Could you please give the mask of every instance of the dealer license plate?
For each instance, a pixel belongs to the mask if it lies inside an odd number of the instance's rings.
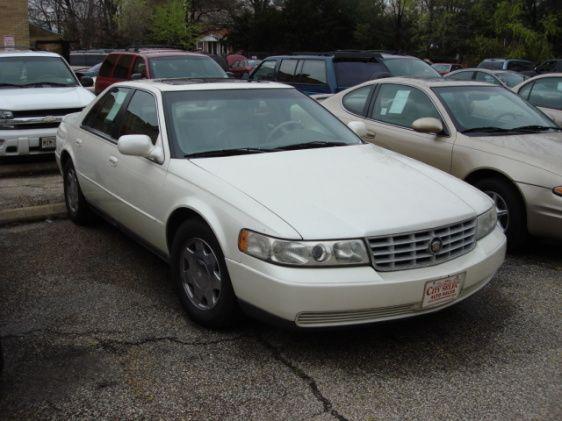
[[[457,299],[459,297],[462,287],[462,283],[465,273],[462,273],[435,280],[426,282],[423,295],[422,304],[422,308],[426,308],[441,305]]]
[[[44,137],[40,138],[40,145],[42,150],[46,150],[55,149],[56,145],[56,137],[52,136],[53,137]]]

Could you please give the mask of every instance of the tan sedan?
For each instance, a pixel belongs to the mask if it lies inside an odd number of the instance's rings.
[[[367,82],[339,93],[321,103],[346,123],[360,121],[350,125],[367,141],[422,161],[473,184],[491,196],[496,204],[500,223],[508,236],[510,246],[515,249],[524,243],[528,234],[562,239],[562,129],[539,110],[505,88],[484,83],[441,80],[424,80],[401,78],[389,78]]]
[[[529,79],[513,88],[515,92],[532,104],[538,107],[549,116],[562,128],[562,73],[552,73],[538,76]]]

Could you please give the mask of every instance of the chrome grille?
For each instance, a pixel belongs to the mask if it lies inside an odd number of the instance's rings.
[[[460,256],[468,252],[474,248],[475,244],[476,218],[473,219],[434,229],[419,231],[411,233],[369,238],[368,242],[372,253],[374,267],[378,271],[392,271],[412,269],[435,265]],[[442,243],[442,249],[435,253],[430,251],[430,243],[435,239],[440,239]]]

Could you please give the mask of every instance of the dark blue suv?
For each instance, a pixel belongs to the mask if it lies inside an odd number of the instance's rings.
[[[273,56],[265,59],[252,73],[248,79],[253,80],[268,80],[282,82],[293,86],[300,91],[309,95],[318,94],[332,94],[366,81],[389,76],[400,76],[430,78],[438,78],[442,76],[429,65],[416,57],[379,52],[359,51],[337,51],[333,53]]]

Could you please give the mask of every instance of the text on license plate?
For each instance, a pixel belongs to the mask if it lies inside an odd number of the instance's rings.
[[[456,299],[460,294],[464,277],[464,273],[460,273],[436,280],[426,282],[423,295],[422,304],[422,308],[425,308],[443,304]]]
[[[56,146],[56,137],[52,136],[53,137],[44,137],[40,138],[40,143],[41,149],[54,149]]]

